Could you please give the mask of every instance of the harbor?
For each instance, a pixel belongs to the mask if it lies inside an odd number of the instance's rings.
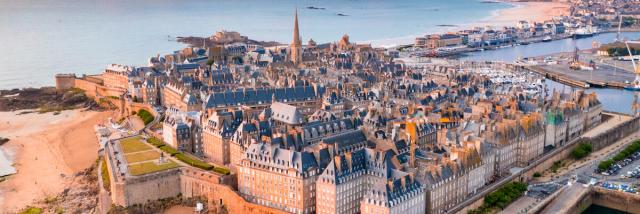
[[[626,81],[632,80],[635,78],[635,74],[622,70],[617,70],[607,65],[600,65],[597,69],[589,70],[572,70],[566,65],[555,64],[553,65],[545,65],[525,67],[531,71],[537,73],[547,78],[573,87],[584,88],[608,88],[623,89],[629,85]]]

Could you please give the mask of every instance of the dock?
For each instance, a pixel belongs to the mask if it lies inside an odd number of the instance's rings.
[[[620,69],[615,69],[611,66],[605,65],[599,65],[597,69],[591,70],[573,70],[562,64],[558,64],[556,65],[537,65],[524,67],[528,70],[560,83],[571,86],[581,88],[611,88],[622,89],[628,85],[625,81],[633,81],[635,77],[635,73]]]
[[[557,82],[574,87],[583,88],[589,88],[592,86],[586,81],[582,81],[570,78],[563,74],[552,70],[549,70],[539,66],[530,66],[525,68],[540,75]]]

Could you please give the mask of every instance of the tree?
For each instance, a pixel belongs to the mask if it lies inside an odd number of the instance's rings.
[[[212,69],[212,65],[215,63],[214,59],[208,59],[206,63],[206,65],[210,68],[208,69]]]

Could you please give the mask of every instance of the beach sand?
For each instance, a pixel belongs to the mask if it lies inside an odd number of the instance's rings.
[[[506,1],[507,3],[515,5],[514,7],[495,11],[493,15],[476,23],[469,24],[470,27],[479,26],[506,27],[504,26],[515,26],[518,21],[528,21],[529,23],[538,22],[540,23],[545,21],[550,20],[554,17],[565,15],[569,15],[569,9],[570,5],[568,3],[556,2],[518,2]]]
[[[8,144],[3,145],[1,149],[10,156],[14,163],[17,173],[9,177],[7,181],[0,183],[0,210],[7,213],[13,213],[33,203],[58,194],[68,187],[74,174],[90,166],[96,161],[98,145],[93,128],[95,124],[104,122],[112,113],[91,111],[71,110],[64,111],[57,115],[50,113],[43,114],[33,113],[16,116],[16,112],[0,112],[0,136],[11,138]]]
[[[469,30],[475,27],[484,27],[489,26],[495,29],[501,28],[507,26],[516,26],[517,23],[522,20],[527,21],[531,24],[533,22],[543,22],[547,20],[551,20],[554,16],[568,15],[570,6],[568,3],[556,2],[530,2],[504,1],[503,2],[514,6],[506,9],[493,11],[491,16],[473,23],[460,24],[453,26],[444,28],[440,31],[428,32],[419,33],[415,35],[411,35],[395,38],[382,39],[367,41],[360,41],[360,43],[369,43],[376,47],[384,47],[388,48],[400,45],[404,45],[413,44],[416,37],[423,36],[430,34],[435,34],[460,31],[461,30]]]

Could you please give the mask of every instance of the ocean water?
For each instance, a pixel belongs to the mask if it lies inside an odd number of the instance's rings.
[[[436,32],[447,31],[446,27],[436,26],[442,24],[463,24],[484,19],[494,14],[496,10],[513,7],[507,4],[489,4],[476,0],[406,0],[400,1],[382,0],[232,0],[79,0],[0,0],[0,89],[23,87],[35,87],[54,84],[53,75],[59,73],[93,74],[101,72],[108,64],[115,63],[134,65],[145,65],[148,58],[157,54],[169,53],[185,46],[167,38],[178,36],[208,36],[221,29],[237,31],[253,39],[275,41],[287,43],[291,40],[294,8],[298,7],[301,35],[305,42],[312,38],[317,42],[329,42],[338,40],[343,34],[349,34],[352,41],[368,41],[377,44],[393,44],[399,41],[411,42],[416,35],[422,35],[426,32]],[[320,10],[306,9],[310,6],[326,9]],[[348,16],[338,16],[339,12]]]

